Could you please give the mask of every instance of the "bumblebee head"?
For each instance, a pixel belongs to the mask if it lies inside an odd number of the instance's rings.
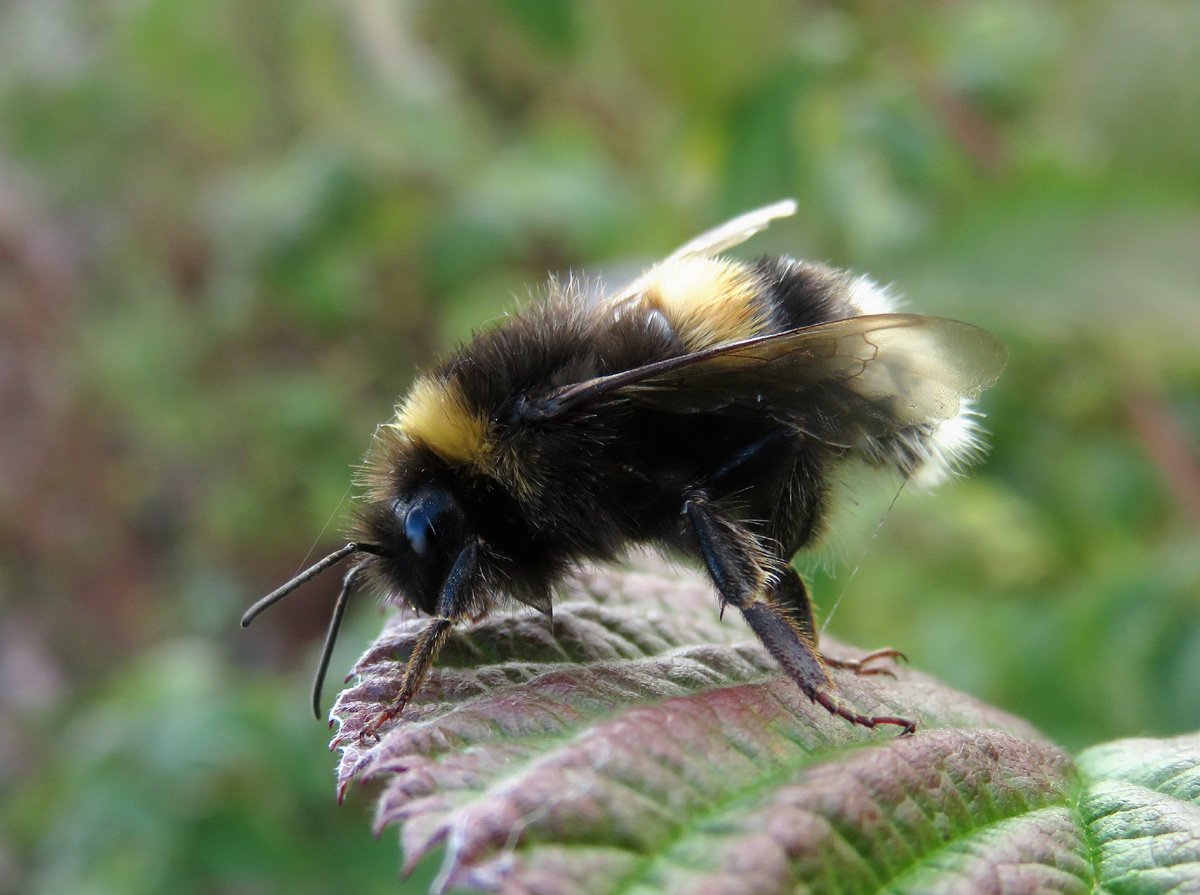
[[[461,503],[448,486],[434,482],[424,482],[394,498],[375,502],[362,513],[357,528],[359,537],[317,562],[253,605],[243,616],[241,624],[246,628],[260,613],[348,556],[359,557],[347,571],[332,615],[313,687],[312,704],[314,714],[320,719],[320,692],[349,595],[364,574],[394,597],[429,615],[437,616],[434,623],[443,632],[464,613],[472,597],[478,577],[479,541],[468,532],[466,516]]]
[[[466,515],[459,499],[446,485],[427,482],[406,495],[374,504],[365,511],[360,522],[360,548],[370,555],[364,562],[365,569],[384,589],[425,614],[446,616],[452,607],[439,605],[449,574],[468,539]]]

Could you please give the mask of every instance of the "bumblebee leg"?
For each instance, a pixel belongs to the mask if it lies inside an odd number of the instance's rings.
[[[379,729],[400,715],[419,689],[442,647],[449,637],[455,623],[465,616],[465,605],[478,577],[479,561],[479,541],[470,541],[459,554],[448,575],[438,600],[436,616],[421,633],[406,665],[399,691],[388,706],[370,719],[358,733],[359,739],[379,738]]]
[[[855,724],[869,728],[884,724],[900,726],[906,735],[915,729],[915,722],[900,717],[863,715],[844,705],[835,694],[835,688],[811,635],[811,611],[807,620],[808,632],[803,621],[775,598],[775,588],[769,588],[767,571],[760,559],[763,551],[753,533],[713,509],[701,495],[686,500],[684,511],[695,534],[700,553],[723,600],[737,608],[768,651],[803,693],[831,713]]]
[[[779,577],[774,589],[774,599],[789,608],[794,619],[815,646],[818,641],[813,605],[806,585],[796,570],[788,565]],[[838,659],[822,654],[822,659],[827,667],[846,670],[861,676],[882,675],[894,677],[894,673],[888,668],[873,667],[872,663],[886,659],[907,659],[903,653],[893,648],[881,648],[854,660]]]
[[[815,623],[815,616],[812,601],[805,583],[796,570],[789,565],[783,569],[774,586],[772,596],[774,601],[788,608],[793,618],[814,645],[819,641]]]
[[[438,617],[429,623],[421,633],[406,665],[399,692],[388,707],[374,715],[358,733],[359,740],[373,739],[379,740],[379,729],[400,715],[416,693],[453,628],[453,620]]]
[[[835,659],[823,654],[823,658],[828,666],[849,671],[860,676],[882,675],[895,678],[895,674],[891,669],[876,667],[870,663],[887,659],[896,659],[907,661],[907,656],[902,652],[896,649],[888,647],[878,649],[852,660]]]

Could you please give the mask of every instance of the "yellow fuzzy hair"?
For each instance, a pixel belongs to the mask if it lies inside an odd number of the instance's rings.
[[[646,307],[659,310],[691,351],[752,337],[765,331],[768,322],[766,308],[757,298],[761,290],[761,283],[747,266],[738,262],[718,258],[686,257],[666,262],[648,271],[643,278],[642,301]]]
[[[416,381],[407,397],[397,410],[396,418],[387,425],[404,436],[424,443],[447,462],[454,464],[468,464],[483,468],[490,466],[493,441],[490,424],[484,415],[472,409],[457,384],[431,377],[422,377]]]

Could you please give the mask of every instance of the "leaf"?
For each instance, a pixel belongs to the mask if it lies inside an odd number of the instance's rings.
[[[1123,740],[1087,749],[1078,758],[1079,767],[1089,781],[1079,805],[1105,886],[1114,893],[1200,892],[1200,733],[1165,740],[1135,739]]]
[[[1184,891],[1200,874],[1200,739],[1128,742],[1088,750],[1077,763],[1024,722],[902,667],[893,679],[834,672],[842,696],[861,712],[915,717],[921,724],[912,738],[855,728],[811,703],[777,669],[738,618],[719,619],[713,592],[701,579],[662,571],[586,569],[569,584],[551,622],[521,607],[456,631],[419,698],[379,742],[360,742],[356,733],[393,695],[421,620],[394,620],[354,669],[360,681],[342,693],[332,712],[340,727],[339,795],[354,780],[383,782],[375,820],[376,831],[398,824],[408,871],[437,848],[446,848],[439,886],[485,891],[614,893],[655,892],[1145,892]],[[833,655],[853,655],[829,642]]]

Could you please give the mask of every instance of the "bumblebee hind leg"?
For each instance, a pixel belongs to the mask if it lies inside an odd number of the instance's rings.
[[[775,602],[790,609],[793,619],[814,646],[818,644],[818,637],[813,606],[807,587],[797,571],[788,565],[778,577],[772,596]],[[888,659],[906,659],[905,654],[891,647],[875,650],[854,660],[838,659],[821,653],[824,664],[828,667],[846,670],[861,676],[880,675],[895,677],[891,669],[875,666],[876,662]]]
[[[780,587],[770,587],[762,546],[754,534],[738,523],[725,517],[701,495],[693,495],[685,501],[684,509],[701,555],[723,601],[738,609],[764,646],[803,693],[831,713],[855,724],[869,728],[887,724],[900,726],[906,735],[915,729],[915,722],[898,717],[864,715],[849,708],[838,698],[824,661],[816,648],[811,607],[803,590],[805,610],[797,612],[794,602],[781,600]],[[801,580],[795,575],[795,582],[803,589]]]

